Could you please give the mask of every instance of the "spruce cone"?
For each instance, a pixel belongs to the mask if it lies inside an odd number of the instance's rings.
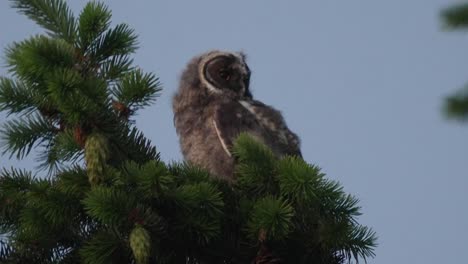
[[[87,137],[85,145],[85,158],[87,166],[88,178],[91,185],[95,185],[100,183],[104,177],[104,173],[106,162],[109,156],[108,143],[106,138],[102,135],[97,133],[93,133]]]
[[[138,224],[137,224],[130,234],[130,246],[133,252],[133,254],[137,264],[147,264],[150,256],[151,245],[150,236],[148,232],[145,228]]]

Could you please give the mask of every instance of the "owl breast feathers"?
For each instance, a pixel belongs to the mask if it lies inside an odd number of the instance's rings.
[[[210,51],[194,58],[190,61],[182,75],[179,88],[173,99],[174,123],[178,134],[183,155],[188,162],[205,168],[214,176],[230,181],[234,181],[234,159],[231,153],[233,143],[239,134],[244,132],[249,134],[272,149],[273,153],[278,156],[291,155],[301,156],[299,137],[289,130],[280,112],[271,107],[253,99],[249,89],[250,71],[246,63],[244,54],[218,51]]]

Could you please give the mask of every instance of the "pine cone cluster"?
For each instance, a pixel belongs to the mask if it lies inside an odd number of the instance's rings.
[[[102,182],[104,173],[105,167],[106,162],[109,156],[108,143],[106,138],[102,135],[98,133],[93,133],[87,137],[85,145],[85,158],[87,166],[88,177],[89,181],[93,186],[101,182]]]
[[[143,264],[147,263],[150,256],[151,245],[150,236],[147,230],[142,226],[137,224],[130,234],[129,241],[130,239],[130,246],[137,264]]]

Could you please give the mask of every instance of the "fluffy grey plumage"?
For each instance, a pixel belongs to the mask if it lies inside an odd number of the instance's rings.
[[[280,112],[271,107],[253,99],[249,89],[250,71],[245,61],[245,54],[239,53],[216,51],[210,51],[194,58],[189,62],[181,77],[179,88],[173,99],[174,123],[179,136],[183,155],[187,161],[205,168],[217,177],[232,181],[234,176],[234,160],[230,152],[233,142],[241,132],[247,132],[271,148],[277,156],[290,155],[301,156],[299,138],[289,130]]]

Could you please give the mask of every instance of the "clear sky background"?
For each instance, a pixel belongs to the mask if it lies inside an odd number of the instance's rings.
[[[368,263],[384,264],[403,263],[421,264],[458,263],[465,261],[468,248],[468,140],[467,136],[468,127],[445,119],[441,113],[442,98],[468,82],[468,34],[444,32],[440,24],[439,15],[440,9],[458,1],[451,0],[335,1],[275,1],[271,0],[205,1],[106,1],[113,12],[113,23],[127,22],[139,33],[140,48],[135,57],[137,65],[158,75],[165,88],[156,104],[141,112],[136,119],[136,124],[158,148],[164,161],[182,160],[172,119],[171,100],[177,86],[180,73],[190,58],[209,49],[242,50],[248,54],[248,62],[253,73],[251,86],[255,98],[273,106],[282,111],[291,129],[301,136],[304,159],[320,166],[329,177],[340,181],[347,191],[360,197],[363,215],[360,222],[373,228],[379,235],[377,256]],[[30,21],[9,7],[8,0],[0,1],[0,48],[42,31]],[[18,162],[3,156],[0,165],[34,168],[33,157]],[[74,0],[69,3],[77,14],[87,1]],[[6,120],[5,114],[0,114],[0,124]],[[5,75],[5,68],[0,68],[0,75]]]

